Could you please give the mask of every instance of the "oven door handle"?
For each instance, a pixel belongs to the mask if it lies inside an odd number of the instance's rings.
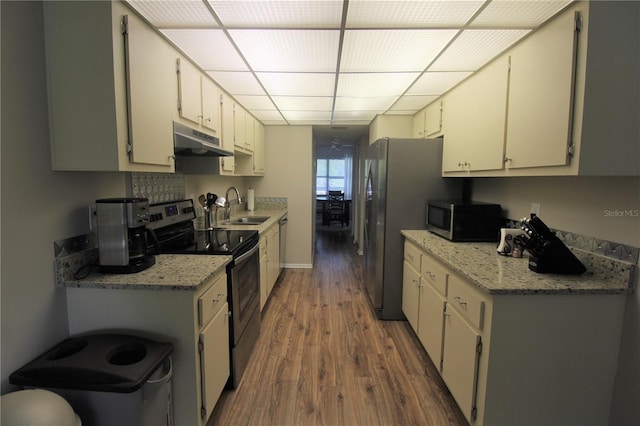
[[[237,258],[233,260],[236,265],[243,262],[244,261],[256,252],[259,248],[259,244],[257,243],[256,243],[253,248],[248,251]]]

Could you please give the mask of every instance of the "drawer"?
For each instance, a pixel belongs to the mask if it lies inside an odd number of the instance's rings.
[[[432,284],[435,289],[440,292],[443,296],[447,296],[447,284],[449,275],[446,268],[429,255],[423,254],[422,257],[420,270],[422,275],[428,282]]]
[[[422,251],[415,245],[409,241],[405,241],[404,248],[404,260],[410,264],[416,271],[420,271],[420,266]]]
[[[448,305],[452,306],[473,325],[479,329],[483,328],[484,312],[486,302],[471,285],[455,275],[450,275],[448,282],[448,293],[447,297]]]
[[[212,286],[202,294],[198,301],[199,323],[200,327],[205,326],[215,315],[218,311],[227,301],[227,277],[225,273],[218,276]]]

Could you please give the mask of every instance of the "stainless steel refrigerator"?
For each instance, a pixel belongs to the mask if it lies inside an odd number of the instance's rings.
[[[368,146],[366,166],[367,173],[366,188],[364,243],[366,289],[378,317],[385,320],[403,320],[402,303],[403,239],[401,229],[426,229],[426,204],[428,199],[460,198],[462,183],[458,178],[441,178],[442,139],[393,139],[383,138]]]

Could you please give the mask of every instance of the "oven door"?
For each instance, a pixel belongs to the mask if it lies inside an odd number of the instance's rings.
[[[234,260],[230,265],[228,270],[229,288],[229,299],[232,311],[233,335],[233,345],[236,346],[248,324],[252,314],[259,304],[260,285],[259,262],[259,245],[256,243],[254,247]]]

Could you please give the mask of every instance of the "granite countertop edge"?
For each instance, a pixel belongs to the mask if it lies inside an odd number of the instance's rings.
[[[181,255],[162,254],[155,256],[156,263],[146,270],[130,274],[104,274],[97,271],[91,272],[87,277],[75,280],[65,279],[62,286],[72,288],[116,289],[137,290],[197,291],[211,278],[225,271],[226,265],[232,261],[232,256],[218,255],[214,256],[194,255]]]
[[[578,253],[574,252],[587,268],[587,272],[581,275],[541,274],[529,270],[527,256],[520,259],[498,255],[496,251],[497,243],[457,243],[451,242],[426,230],[402,230],[401,234],[486,293],[494,295],[542,295],[547,294],[562,295],[597,294],[624,294],[633,292],[633,277],[635,265],[586,252]]]

